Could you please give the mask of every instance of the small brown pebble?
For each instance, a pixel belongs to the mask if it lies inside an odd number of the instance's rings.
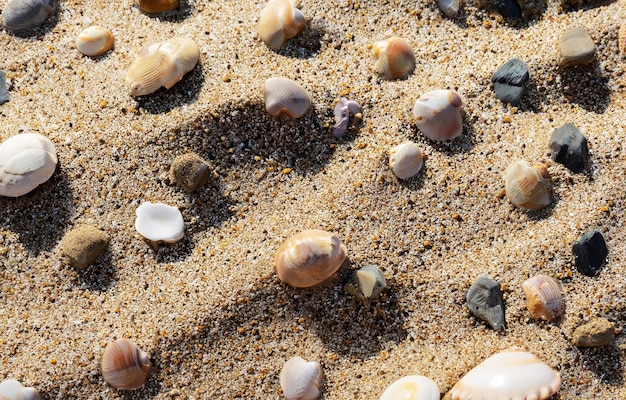
[[[109,241],[108,235],[104,232],[90,225],[80,225],[67,232],[63,238],[60,245],[63,253],[69,260],[69,264],[77,268],[85,268],[99,256],[107,245]]]
[[[626,57],[626,23],[620,27],[618,34],[618,47],[622,57]]]
[[[594,318],[589,322],[576,328],[573,335],[573,341],[575,345],[582,347],[593,347],[606,345],[608,343],[614,338],[614,324],[604,318]]]
[[[208,163],[204,161],[201,157],[194,153],[189,153],[177,157],[173,162],[170,169],[170,180],[188,192],[192,192],[208,180],[210,173],[210,169]]]

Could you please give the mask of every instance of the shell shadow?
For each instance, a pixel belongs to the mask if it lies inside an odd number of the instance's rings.
[[[584,365],[587,369],[595,374],[601,382],[612,385],[621,386],[624,384],[624,366],[622,362],[623,350],[612,344],[598,347],[580,348],[580,355]]]
[[[560,68],[561,81],[562,83],[561,88],[563,95],[573,103],[577,104],[585,110],[601,114],[608,108],[610,101],[610,90],[608,86],[608,78],[603,76],[597,61],[587,66],[568,68],[564,67]]]
[[[117,280],[117,273],[116,266],[113,264],[111,252],[108,244],[104,251],[87,267],[83,269],[73,268],[69,265],[66,267],[75,271],[76,280],[80,282],[80,285],[75,285],[93,292],[104,292],[114,285]]]
[[[581,10],[584,11],[607,6],[615,2],[617,0],[562,0],[561,4],[563,13],[573,12]]]
[[[440,142],[442,141],[435,141],[425,137],[419,130],[415,124],[411,124],[408,128],[405,123],[400,129],[410,131],[409,138],[419,144],[427,145],[431,148],[446,155],[451,156],[470,152],[476,146],[476,139],[473,127],[469,121],[467,116],[464,116],[463,129],[461,136],[451,140]]]
[[[315,57],[322,47],[322,38],[325,34],[325,31],[319,27],[311,26],[306,26],[308,27],[294,37],[288,40],[282,48],[274,52],[278,54],[291,58],[306,59]]]

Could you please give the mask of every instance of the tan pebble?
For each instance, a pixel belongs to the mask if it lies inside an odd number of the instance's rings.
[[[288,39],[292,38],[302,31],[306,25],[306,21],[304,16],[300,10],[296,8],[293,0],[270,0],[264,8],[261,13],[257,27],[257,31],[261,40],[267,44],[271,49],[277,51],[285,44]]]
[[[270,78],[265,81],[264,88],[265,107],[268,113],[273,116],[285,116],[293,118],[298,118],[304,116],[310,107],[311,103],[311,99],[309,94],[301,85],[294,81],[283,77]]]
[[[405,39],[398,37],[393,37],[376,42],[373,46],[372,53],[376,60],[375,65],[375,69],[385,78],[391,80],[403,78],[411,74],[415,68],[415,56],[413,50]]]
[[[139,9],[143,12],[147,14],[159,14],[175,10],[177,8],[181,5],[179,0],[139,0],[138,3]]]
[[[90,56],[97,56],[103,54],[112,48],[114,42],[114,38],[111,32],[108,30],[99,26],[91,26],[80,32],[76,39],[76,46],[79,51],[85,55]]]
[[[541,164],[537,164],[532,166],[526,161],[516,161],[510,165],[505,173],[505,186],[506,194],[511,203],[519,207],[535,210],[543,208],[549,205],[552,201],[551,184],[550,176],[545,165]]]
[[[151,364],[148,355],[141,350],[136,344],[124,337],[106,345],[101,362],[101,372],[104,379],[108,384],[118,389],[129,390],[139,389],[144,383],[151,368]]]
[[[211,171],[207,162],[195,153],[189,153],[177,157],[172,163],[170,170],[170,180],[188,192],[192,192],[197,188],[206,183],[209,178]]]
[[[60,246],[62,250],[62,254],[68,258],[69,264],[77,268],[85,268],[95,260],[100,255],[107,245],[109,241],[109,236],[104,232],[90,225],[81,225],[72,229],[66,233],[61,241]]]
[[[394,174],[400,179],[407,179],[416,175],[421,169],[423,165],[423,156],[418,146],[412,142],[407,142],[394,147],[390,150],[389,165]]]
[[[603,318],[594,318],[589,322],[580,326],[574,331],[573,337],[573,341],[576,346],[585,347],[593,347],[602,346],[608,344],[614,337],[615,332],[614,329],[615,324]]]
[[[596,51],[594,42],[585,29],[581,27],[577,27],[566,32],[562,35],[560,44],[561,58],[561,62],[564,66],[579,65],[583,65],[588,64],[594,60]]]
[[[561,291],[557,282],[553,279],[544,275],[537,275],[523,282],[522,286],[527,302],[527,308],[533,316],[542,318],[548,321],[551,321],[563,315],[565,308]]]

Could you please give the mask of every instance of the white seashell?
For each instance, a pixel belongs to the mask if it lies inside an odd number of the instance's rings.
[[[76,46],[79,51],[85,55],[90,56],[98,56],[103,54],[112,48],[114,41],[112,33],[108,30],[99,26],[90,26],[79,33],[76,39]]]
[[[432,140],[439,141],[451,140],[461,135],[463,130],[463,124],[461,112],[462,100],[460,96],[456,93],[448,90],[435,90],[419,96],[414,105],[413,112],[418,129],[428,138]]]
[[[144,352],[133,342],[124,337],[106,345],[101,362],[101,370],[103,378],[106,382],[117,389],[132,390],[140,388],[144,383],[151,368],[151,364],[148,355]]]
[[[561,291],[557,282],[553,279],[544,275],[537,275],[523,282],[522,286],[527,302],[527,308],[530,312],[532,316],[540,317],[548,321],[551,321],[563,315],[565,308]]]
[[[285,116],[293,118],[298,118],[304,116],[310,107],[311,103],[311,98],[307,91],[298,83],[290,79],[282,77],[268,78],[264,84],[264,94],[266,111],[273,116]]]
[[[380,398],[380,400],[440,400],[440,390],[437,384],[429,378],[419,375],[410,375],[399,379],[390,385],[383,393]]]
[[[33,133],[26,133],[11,137],[0,145],[0,196],[17,197],[26,194],[48,180],[56,170],[57,159],[55,146],[49,139],[41,135]]]
[[[143,202],[136,210],[136,220],[135,225],[136,229],[142,236],[151,241],[158,243],[160,242],[173,243],[180,241],[184,236],[184,221],[181,213],[177,208],[161,203],[154,204],[149,202]]]
[[[58,0],[9,0],[2,11],[3,25],[10,30],[15,30],[28,29],[40,24],[51,14],[56,11]]]
[[[412,142],[407,142],[394,147],[390,151],[389,166],[396,176],[400,179],[407,179],[416,175],[421,169],[423,165],[423,156],[418,146]]]
[[[300,10],[296,8],[293,0],[270,0],[261,12],[257,29],[259,36],[272,50],[277,51],[285,44],[288,39],[292,38],[302,31],[306,25],[306,19]]]
[[[35,388],[29,387],[24,387],[21,383],[14,379],[4,380],[0,385],[0,400],[39,400],[40,398],[39,394]]]
[[[510,400],[527,399],[544,400],[557,393],[561,386],[561,376],[549,366],[541,361],[532,354],[524,351],[513,350],[495,354],[484,361],[468,372],[461,380],[456,383],[449,393],[452,400]]]
[[[549,173],[544,164],[538,164],[531,166],[527,161],[516,161],[509,166],[505,173],[505,188],[508,199],[516,206],[529,209],[536,210],[543,208],[549,205],[552,201],[551,190],[551,182]]]
[[[377,42],[373,45],[372,54],[376,60],[374,69],[386,79],[391,80],[403,78],[409,75],[414,71],[416,63],[414,52],[406,40],[400,37],[392,37]]]
[[[322,384],[322,378],[323,376],[321,366],[318,362],[308,362],[300,357],[296,356],[288,360],[284,365],[280,374],[280,383],[285,399],[290,400],[313,400],[318,398],[320,394],[320,388]]]

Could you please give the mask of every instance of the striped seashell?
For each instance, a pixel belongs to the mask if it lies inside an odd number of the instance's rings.
[[[268,78],[264,84],[264,95],[266,111],[271,115],[281,117],[299,118],[305,115],[309,109],[311,104],[311,99],[309,93],[298,83],[290,79],[282,77]]]
[[[533,210],[538,210],[549,205],[552,200],[550,175],[545,165],[541,164],[536,164],[531,166],[528,162],[522,160],[512,163],[505,172],[505,188],[506,194],[511,203],[516,206]]]
[[[139,389],[144,383],[151,367],[151,364],[148,355],[141,350],[135,343],[125,338],[121,338],[107,345],[104,352],[101,362],[101,370],[104,380],[110,385],[118,389],[129,390]]]
[[[553,279],[544,275],[537,275],[523,282],[522,286],[527,302],[527,308],[530,312],[532,316],[542,318],[548,321],[551,321],[563,315],[565,310],[565,306],[560,288],[557,282]]]

